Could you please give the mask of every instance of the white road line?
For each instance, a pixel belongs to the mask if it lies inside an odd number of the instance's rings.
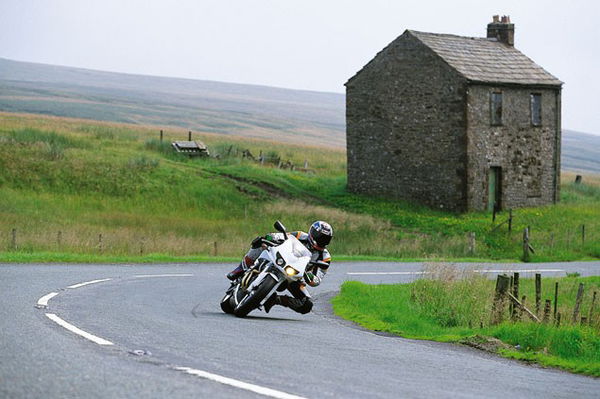
[[[48,305],[48,301],[57,295],[59,294],[56,292],[52,292],[40,298],[37,303],[38,306],[47,307]]]
[[[521,273],[530,273],[537,272],[535,273],[548,272],[565,272],[565,270],[563,269],[487,269],[483,270],[473,270],[474,272],[483,273],[512,273],[516,272]]]
[[[511,273],[515,272],[524,273],[531,273],[535,272],[539,273],[544,272],[565,272],[565,269],[488,269],[486,270],[473,270],[473,272],[480,273]],[[347,275],[416,275],[431,274],[431,272],[425,271],[404,271],[402,272],[348,272]]]
[[[163,277],[191,277],[195,275],[193,274],[157,274],[155,275],[136,275],[133,277],[138,278],[144,278]]]
[[[246,390],[270,397],[282,399],[307,399],[300,396],[294,395],[268,388],[244,382],[199,370],[186,367],[174,367],[175,370],[182,371],[188,374],[203,378],[227,385]]]
[[[111,280],[111,278],[105,278],[107,279],[102,279],[89,281],[69,286],[66,288],[74,289],[93,284],[97,283]]]
[[[99,345],[103,345],[105,346],[109,345],[113,345],[113,343],[104,339],[88,333],[65,321],[56,315],[57,314],[46,313],[46,316],[53,321],[64,328],[89,340]]]

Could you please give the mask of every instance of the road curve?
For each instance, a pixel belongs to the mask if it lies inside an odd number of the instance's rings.
[[[151,265],[0,265],[0,296],[3,305],[0,309],[0,398],[61,397],[254,397],[311,398],[334,397],[354,398],[437,397],[599,397],[600,380],[559,371],[533,367],[460,346],[382,336],[362,330],[333,316],[327,300],[344,280],[359,280],[371,283],[406,282],[418,277],[422,266],[417,263],[369,263],[336,263],[321,286],[312,290],[316,300],[314,312],[304,316],[276,306],[269,314],[254,311],[247,319],[236,319],[221,312],[217,303],[227,285],[224,275],[230,266],[221,264]],[[600,261],[555,264],[477,265],[480,270],[516,269],[543,270],[545,275],[560,275],[574,271],[587,275],[600,275]],[[59,325],[48,314],[113,345],[97,343]]]

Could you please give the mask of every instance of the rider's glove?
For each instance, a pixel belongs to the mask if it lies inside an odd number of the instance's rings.
[[[254,249],[261,247],[262,242],[263,238],[264,237],[259,236],[252,240],[251,247]]]
[[[304,278],[308,285],[315,287],[319,285],[320,283],[320,278],[312,273],[313,272],[306,272]]]

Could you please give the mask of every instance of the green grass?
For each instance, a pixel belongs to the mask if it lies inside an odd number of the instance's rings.
[[[600,292],[600,277],[543,278],[542,298],[552,298],[555,283],[559,282],[559,305],[558,312],[562,314],[560,327],[526,321],[508,322],[508,311],[505,312],[505,321],[498,325],[490,325],[490,319],[494,282],[479,275],[467,272],[462,274],[453,268],[436,266],[430,270],[428,277],[409,284],[383,285],[370,285],[351,281],[343,284],[339,295],[333,299],[334,313],[372,330],[383,331],[414,339],[423,339],[447,342],[471,341],[484,337],[495,337],[506,343],[506,347],[498,349],[498,353],[504,356],[538,363],[545,366],[558,367],[571,371],[600,377],[600,304],[596,302],[596,311],[591,323],[585,326],[571,324],[570,320],[579,283],[583,282],[586,288],[580,315],[588,315],[591,305],[593,291]],[[533,279],[521,279],[520,294],[535,299]],[[535,307],[529,298],[526,305],[535,312]],[[514,349],[519,344],[520,350]]]
[[[514,233],[508,236],[505,225],[493,231],[489,213],[454,214],[437,211],[404,202],[356,195],[346,192],[345,152],[204,133],[193,138],[205,141],[215,158],[191,159],[172,152],[169,142],[186,138],[187,131],[164,130],[164,142],[158,141],[158,128],[48,117],[0,114],[0,251],[29,253],[67,253],[93,255],[101,252],[115,256],[137,256],[142,245],[145,253],[162,253],[172,256],[212,256],[217,241],[218,256],[239,257],[253,237],[271,230],[274,219],[280,219],[291,229],[305,229],[317,218],[332,222],[336,233],[330,249],[335,256],[374,259],[461,259],[518,260],[521,255],[520,235],[523,227],[532,226],[531,240],[536,252],[531,261],[600,259],[600,181],[586,176],[586,185],[563,184],[564,202],[556,206],[515,210],[514,215]],[[262,153],[267,160],[291,161],[299,168],[308,163],[308,172],[278,169],[268,162],[264,165],[240,157],[243,150],[249,150],[255,157]],[[467,235],[470,231],[476,234],[475,251],[469,251]],[[586,241],[582,244],[580,234],[583,223],[586,227]],[[13,248],[11,229],[16,229],[17,249]],[[506,213],[498,215],[498,221],[506,220]]]

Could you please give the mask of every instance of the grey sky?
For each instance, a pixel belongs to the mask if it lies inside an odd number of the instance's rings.
[[[422,0],[418,1],[236,0],[182,0],[178,1],[128,0],[0,0],[0,57],[28,61],[112,71],[245,83],[323,91],[344,92],[343,83],[385,46],[407,29],[472,36],[485,36],[486,25],[494,14],[510,15],[515,27],[515,46],[547,70],[565,82],[563,94],[563,128],[600,134],[600,114],[597,110],[597,99],[600,92],[600,25],[597,21],[600,5],[596,0],[574,0],[567,2],[508,0],[497,2],[462,0],[444,1]]]

